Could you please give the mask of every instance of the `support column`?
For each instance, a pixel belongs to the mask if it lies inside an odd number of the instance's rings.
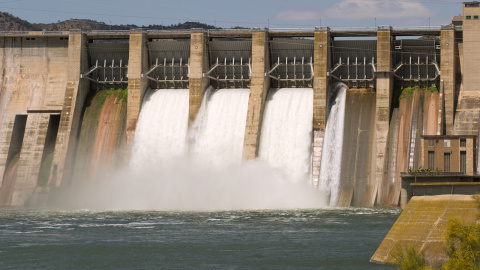
[[[382,198],[387,190],[382,190],[382,181],[387,171],[385,159],[385,155],[387,147],[387,141],[389,129],[390,107],[393,88],[392,63],[392,43],[391,29],[377,29],[377,57],[376,90],[375,132],[375,139],[373,144],[375,156],[373,163],[375,174],[374,179],[370,177],[364,199],[364,206],[374,206],[376,197]]]
[[[143,77],[142,74],[148,70],[148,56],[146,43],[147,41],[146,33],[140,32],[133,32],[130,34],[129,45],[128,81],[127,113],[126,126],[127,143],[125,152],[128,157],[131,149],[135,135],[136,128],[143,99],[145,93],[148,85],[148,79]]]
[[[258,146],[266,96],[270,87],[270,79],[266,74],[269,65],[268,44],[268,35],[266,31],[255,30],[252,34],[252,70],[250,91],[244,141],[243,154],[243,160],[245,161],[255,159],[258,155]]]
[[[314,34],[314,73],[313,90],[314,94],[313,103],[313,140],[312,177],[313,185],[317,186],[319,181],[323,144],[326,126],[327,94],[328,89],[330,84],[330,80],[328,76],[330,69],[331,62],[330,45],[331,38],[329,28],[316,30]]]
[[[441,33],[441,64],[440,68],[441,72],[441,87],[444,91],[439,94],[443,96],[444,106],[444,118],[445,124],[441,125],[447,129],[442,131],[448,135],[453,134],[454,123],[455,93],[455,72],[456,74],[455,65],[455,30],[452,28],[442,28]]]
[[[208,71],[209,65],[208,52],[203,29],[198,30],[192,30],[190,45],[190,64],[189,87],[189,122],[192,123],[195,119],[200,108],[203,96],[209,84],[209,79],[202,76]]]
[[[42,157],[48,125],[49,119],[49,114],[30,114],[27,119],[25,134],[21,151],[19,165],[17,171],[17,175],[14,184],[10,206],[20,206],[25,205],[35,190],[37,185],[37,180],[41,164]]]
[[[86,35],[80,32],[73,32],[72,30],[69,34],[68,55],[67,78],[67,82],[63,106],[61,114],[54,155],[50,177],[49,185],[58,187],[62,183],[63,179],[69,176],[73,161],[73,156],[75,151],[77,140],[77,136],[81,125],[80,121],[83,105],[86,97],[89,91],[89,82],[85,79],[80,79],[80,74],[87,71],[88,67],[88,61],[86,43],[87,42]]]

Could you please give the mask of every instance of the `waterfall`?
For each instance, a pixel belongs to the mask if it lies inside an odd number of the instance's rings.
[[[194,123],[190,135],[192,143],[192,151],[193,159],[206,166],[217,168],[223,168],[232,164],[240,164],[242,160],[242,156],[249,95],[249,89],[220,89],[216,90],[210,87],[205,94],[200,110]]]
[[[299,181],[305,178],[310,171],[311,157],[312,128],[313,112],[313,89],[309,88],[281,88],[279,89],[270,89],[267,99],[262,125],[259,148],[259,157],[264,160],[271,166],[277,168],[282,168],[292,181]]]
[[[329,110],[323,147],[320,174],[319,188],[324,191],[329,198],[329,205],[334,207],[337,203],[339,198],[340,180],[342,153],[345,110],[346,88],[345,84],[339,84],[333,89],[329,104],[330,109]]]
[[[189,89],[149,89],[145,95],[142,108],[138,122],[132,151],[131,164],[134,168],[143,168],[147,166],[157,166],[161,164],[167,165],[176,160],[184,157],[187,151],[188,110],[189,110]]]
[[[68,191],[66,197],[76,207],[92,209],[155,209],[165,211],[185,210],[190,211],[201,211],[244,209],[283,209],[316,208],[323,206],[325,201],[323,194],[306,184],[292,182],[285,173],[273,168],[260,159],[241,164],[248,107],[249,89],[217,89],[209,88],[206,92],[196,119],[188,129],[188,90],[151,90],[146,94],[138,122],[132,151],[131,166],[123,170],[117,170],[94,185],[78,185]],[[313,104],[311,89],[307,93],[295,92],[295,106]],[[301,133],[305,141],[304,149],[312,141],[305,126]],[[311,119],[312,109],[298,108],[299,112],[310,111],[309,115]],[[290,121],[304,116],[295,116],[293,111]],[[307,129],[311,130],[311,120]],[[302,157],[304,162],[309,158]]]

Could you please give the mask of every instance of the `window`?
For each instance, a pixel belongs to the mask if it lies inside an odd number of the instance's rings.
[[[450,147],[450,139],[444,139],[444,147]]]
[[[465,3],[465,7],[479,7],[480,5],[480,3]]]
[[[435,167],[435,162],[434,158],[435,156],[435,152],[433,151],[428,151],[428,169],[434,169]]]
[[[428,142],[428,147],[434,147],[435,145],[435,141],[433,139],[429,139]]]
[[[474,19],[479,19],[479,17],[480,16],[476,15],[475,14]]]
[[[450,153],[444,153],[444,172],[450,172]]]
[[[472,16],[466,16],[467,21],[468,20],[472,19]]]
[[[460,171],[464,173],[466,172],[466,151],[461,151],[460,154]]]
[[[466,147],[466,138],[460,138],[460,147]]]

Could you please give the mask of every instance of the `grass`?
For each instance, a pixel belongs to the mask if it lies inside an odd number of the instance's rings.
[[[393,92],[393,102],[392,106],[395,108],[399,107],[399,103],[401,99],[407,98],[411,98],[412,97],[415,90],[423,90],[428,94],[438,92],[438,88],[436,87],[419,87],[421,86],[406,87],[400,86],[402,87],[396,87]]]

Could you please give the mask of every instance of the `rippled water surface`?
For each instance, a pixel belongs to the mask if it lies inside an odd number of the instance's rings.
[[[361,208],[281,211],[182,212],[134,211],[54,211],[0,208],[0,269],[195,269],[394,269],[390,266],[371,264],[369,260],[400,213],[398,209],[375,209]]]

